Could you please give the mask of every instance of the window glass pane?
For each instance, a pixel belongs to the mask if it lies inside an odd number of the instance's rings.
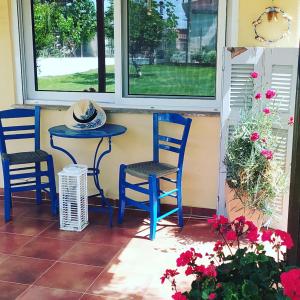
[[[218,0],[128,0],[128,38],[129,94],[179,96],[193,96],[214,97],[216,92],[216,65]]]
[[[114,53],[114,0],[105,0],[104,3],[104,16],[105,38],[105,55],[106,77],[106,92],[114,92],[115,90],[115,81],[114,70],[115,66]]]
[[[114,78],[107,82],[105,68],[108,61],[103,57],[98,59],[98,41],[104,40],[104,30],[98,27],[104,23],[98,18],[104,18],[97,13],[97,7],[96,0],[32,0],[34,47],[35,53],[35,58],[36,90],[43,91],[71,91],[104,92],[105,90],[114,91]],[[99,66],[103,68],[100,73]],[[101,85],[101,81],[106,83]],[[104,62],[101,64],[100,59]]]

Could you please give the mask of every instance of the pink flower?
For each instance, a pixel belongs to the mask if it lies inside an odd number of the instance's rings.
[[[212,300],[216,299],[216,293],[211,293],[210,295],[209,293],[208,300]]]
[[[270,89],[268,90],[267,90],[265,95],[267,99],[271,99],[275,97],[276,95],[276,91],[271,89]]]
[[[299,300],[300,298],[300,269],[293,269],[289,271],[282,273],[280,277],[281,283],[283,287],[284,291],[284,295],[288,297],[292,300]]]
[[[258,132],[253,132],[250,137],[250,139],[253,143],[254,142],[258,140],[260,136]]]
[[[271,112],[270,108],[267,107],[263,109],[264,114],[267,115],[271,113]]]
[[[294,117],[292,116],[289,117],[288,125],[293,125],[294,123]]]
[[[186,296],[185,296],[180,292],[176,292],[173,296],[172,294],[172,299],[175,300],[187,300]]]
[[[273,159],[273,152],[270,150],[264,149],[261,151],[261,155],[262,155],[268,160],[269,160]]]
[[[258,93],[255,95],[255,99],[258,100],[262,99],[262,93]]]
[[[267,141],[266,138],[263,138],[262,141],[264,143],[268,142]]]
[[[231,230],[227,232],[226,235],[226,239],[229,241],[235,241],[237,238],[236,232],[232,230]]]
[[[256,73],[255,71],[251,73],[250,74],[251,78],[255,79],[258,78],[259,75],[257,71]]]

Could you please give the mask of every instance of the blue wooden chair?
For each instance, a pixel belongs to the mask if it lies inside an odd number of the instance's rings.
[[[37,204],[41,204],[42,198],[42,191],[48,188],[51,200],[51,211],[54,216],[57,212],[57,199],[55,183],[55,177],[52,156],[40,149],[40,107],[35,107],[35,109],[12,109],[0,111],[0,147],[3,171],[4,185],[4,217],[6,222],[11,221],[11,215],[12,201],[11,196],[13,192],[36,190],[36,200]],[[7,140],[23,140],[25,139],[34,139],[34,151],[29,152],[7,153]],[[29,125],[2,126],[6,119],[18,119],[34,117],[34,125]],[[41,170],[41,162],[46,162],[47,166],[46,172]],[[48,177],[48,183],[42,183],[42,176]],[[22,149],[22,143],[18,149]]]
[[[133,206],[150,213],[150,239],[153,240],[155,238],[157,222],[162,219],[174,213],[178,213],[178,226],[183,227],[182,195],[182,177],[184,156],[191,123],[191,119],[174,113],[155,113],[153,116],[153,161],[149,161],[120,166],[119,187],[119,209],[118,220],[119,224],[123,222],[124,214],[126,206]],[[175,123],[183,126],[183,131],[181,139],[173,138],[159,134],[159,124],[162,122]],[[160,216],[160,200],[168,196],[177,199],[177,207],[166,213]],[[170,151],[178,154],[178,162],[176,166],[168,164],[160,161],[159,154],[160,150]],[[126,189],[130,189],[148,195],[149,200],[142,202],[133,200],[126,196]],[[166,192],[160,190],[160,180],[175,183],[175,188]],[[135,184],[133,184],[126,181],[126,173],[145,181]],[[176,179],[169,178],[171,174],[176,174]],[[147,184],[149,188],[142,187]]]

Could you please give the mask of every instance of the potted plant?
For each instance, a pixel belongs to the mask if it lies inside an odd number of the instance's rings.
[[[172,299],[177,300],[247,300],[277,300],[290,299],[295,300],[300,299],[300,269],[292,268],[286,264],[285,257],[286,249],[293,248],[293,242],[291,236],[286,232],[279,230],[266,230],[260,235],[258,229],[251,221],[246,220],[244,216],[240,216],[231,222],[224,216],[214,216],[213,219],[209,220],[215,232],[219,235],[220,239],[215,244],[212,253],[201,253],[192,248],[182,253],[178,258],[176,262],[178,268],[184,268],[186,276],[193,278],[190,290],[184,292],[179,289],[176,282],[176,277],[180,273],[178,269],[167,269],[161,278],[161,282],[170,281],[173,291]],[[268,255],[265,246],[270,248],[271,254]]]
[[[272,216],[274,210],[272,206],[274,200],[282,194],[286,186],[286,176],[279,163],[274,157],[278,148],[278,139],[274,127],[280,128],[280,119],[276,107],[276,92],[270,88],[264,92],[258,92],[253,94],[247,95],[244,108],[241,112],[240,120],[236,127],[234,132],[229,139],[224,161],[227,171],[227,176],[225,188],[225,192],[227,211],[230,220],[234,220],[238,216],[242,214],[252,221],[260,228],[262,223]],[[249,77],[249,84],[253,85],[253,81],[259,77],[258,72],[252,72]],[[292,125],[293,119],[291,116],[289,125]],[[247,105],[247,103],[251,103],[254,98],[253,105]]]

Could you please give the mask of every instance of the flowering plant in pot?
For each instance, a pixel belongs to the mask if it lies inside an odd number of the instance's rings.
[[[279,230],[264,230],[261,235],[256,226],[250,221],[246,220],[244,216],[240,216],[230,223],[225,216],[215,217],[209,221],[214,230],[219,236],[221,240],[216,241],[212,253],[204,253],[198,252],[193,248],[181,253],[176,262],[178,268],[184,268],[185,275],[193,278],[190,290],[184,292],[179,290],[176,282],[176,278],[180,273],[178,269],[167,269],[161,278],[161,282],[170,281],[174,293],[171,299],[178,300],[211,300],[215,299],[234,300],[249,300],[300,299],[300,269],[293,268],[287,265],[285,258],[285,250],[293,247],[293,242],[291,236],[286,232]],[[267,254],[265,247],[271,248],[272,255]]]
[[[275,158],[278,150],[280,139],[275,128],[281,128],[281,121],[277,109],[277,103],[281,100],[276,99],[276,90],[268,89],[264,92],[256,92],[249,95],[245,95],[245,105],[241,112],[240,120],[228,142],[224,163],[227,169],[226,192],[227,210],[230,221],[242,214],[253,221],[260,227],[263,220],[272,215],[274,210],[272,206],[276,198],[282,194],[286,186],[286,176],[279,162]],[[255,80],[259,77],[258,73],[254,72],[249,75],[249,84],[253,85]],[[290,116],[289,125],[293,124],[293,117]],[[252,103],[250,106],[246,103]]]

